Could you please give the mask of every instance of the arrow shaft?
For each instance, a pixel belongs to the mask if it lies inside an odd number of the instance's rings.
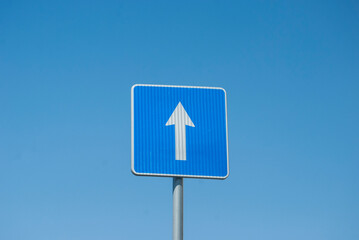
[[[175,124],[175,146],[176,156],[176,160],[186,160],[186,128],[185,124]]]

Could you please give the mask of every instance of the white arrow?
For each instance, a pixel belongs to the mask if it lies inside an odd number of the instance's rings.
[[[166,124],[166,126],[173,125],[175,125],[175,144],[176,156],[176,160],[186,160],[186,125],[188,126],[195,127],[195,126],[180,102],[179,102],[177,106],[168,120]]]

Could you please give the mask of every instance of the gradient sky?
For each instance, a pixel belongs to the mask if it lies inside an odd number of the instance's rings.
[[[229,136],[230,176],[224,180],[184,179],[184,239],[313,240],[323,239],[359,240],[359,5],[357,1],[107,1],[4,1],[0,2],[0,240],[59,240],[172,239],[172,178],[135,177],[130,170],[130,88],[135,83],[224,87],[227,91]]]

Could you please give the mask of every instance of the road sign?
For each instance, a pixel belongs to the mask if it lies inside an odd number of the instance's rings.
[[[168,86],[164,85],[133,85],[131,92],[131,118],[132,150],[131,170],[135,175],[156,176],[185,177],[226,179],[229,173],[228,153],[227,114],[226,94],[225,89],[210,87]]]

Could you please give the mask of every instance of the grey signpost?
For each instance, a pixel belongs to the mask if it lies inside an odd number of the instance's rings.
[[[212,87],[170,86],[162,85],[134,85],[131,90],[131,170],[135,175],[144,176],[152,176],[173,177],[173,240],[183,240],[183,178],[225,179],[229,176],[228,151],[227,106],[226,93],[224,89]]]
[[[183,178],[178,177],[174,177],[173,180],[173,240],[183,240]]]

